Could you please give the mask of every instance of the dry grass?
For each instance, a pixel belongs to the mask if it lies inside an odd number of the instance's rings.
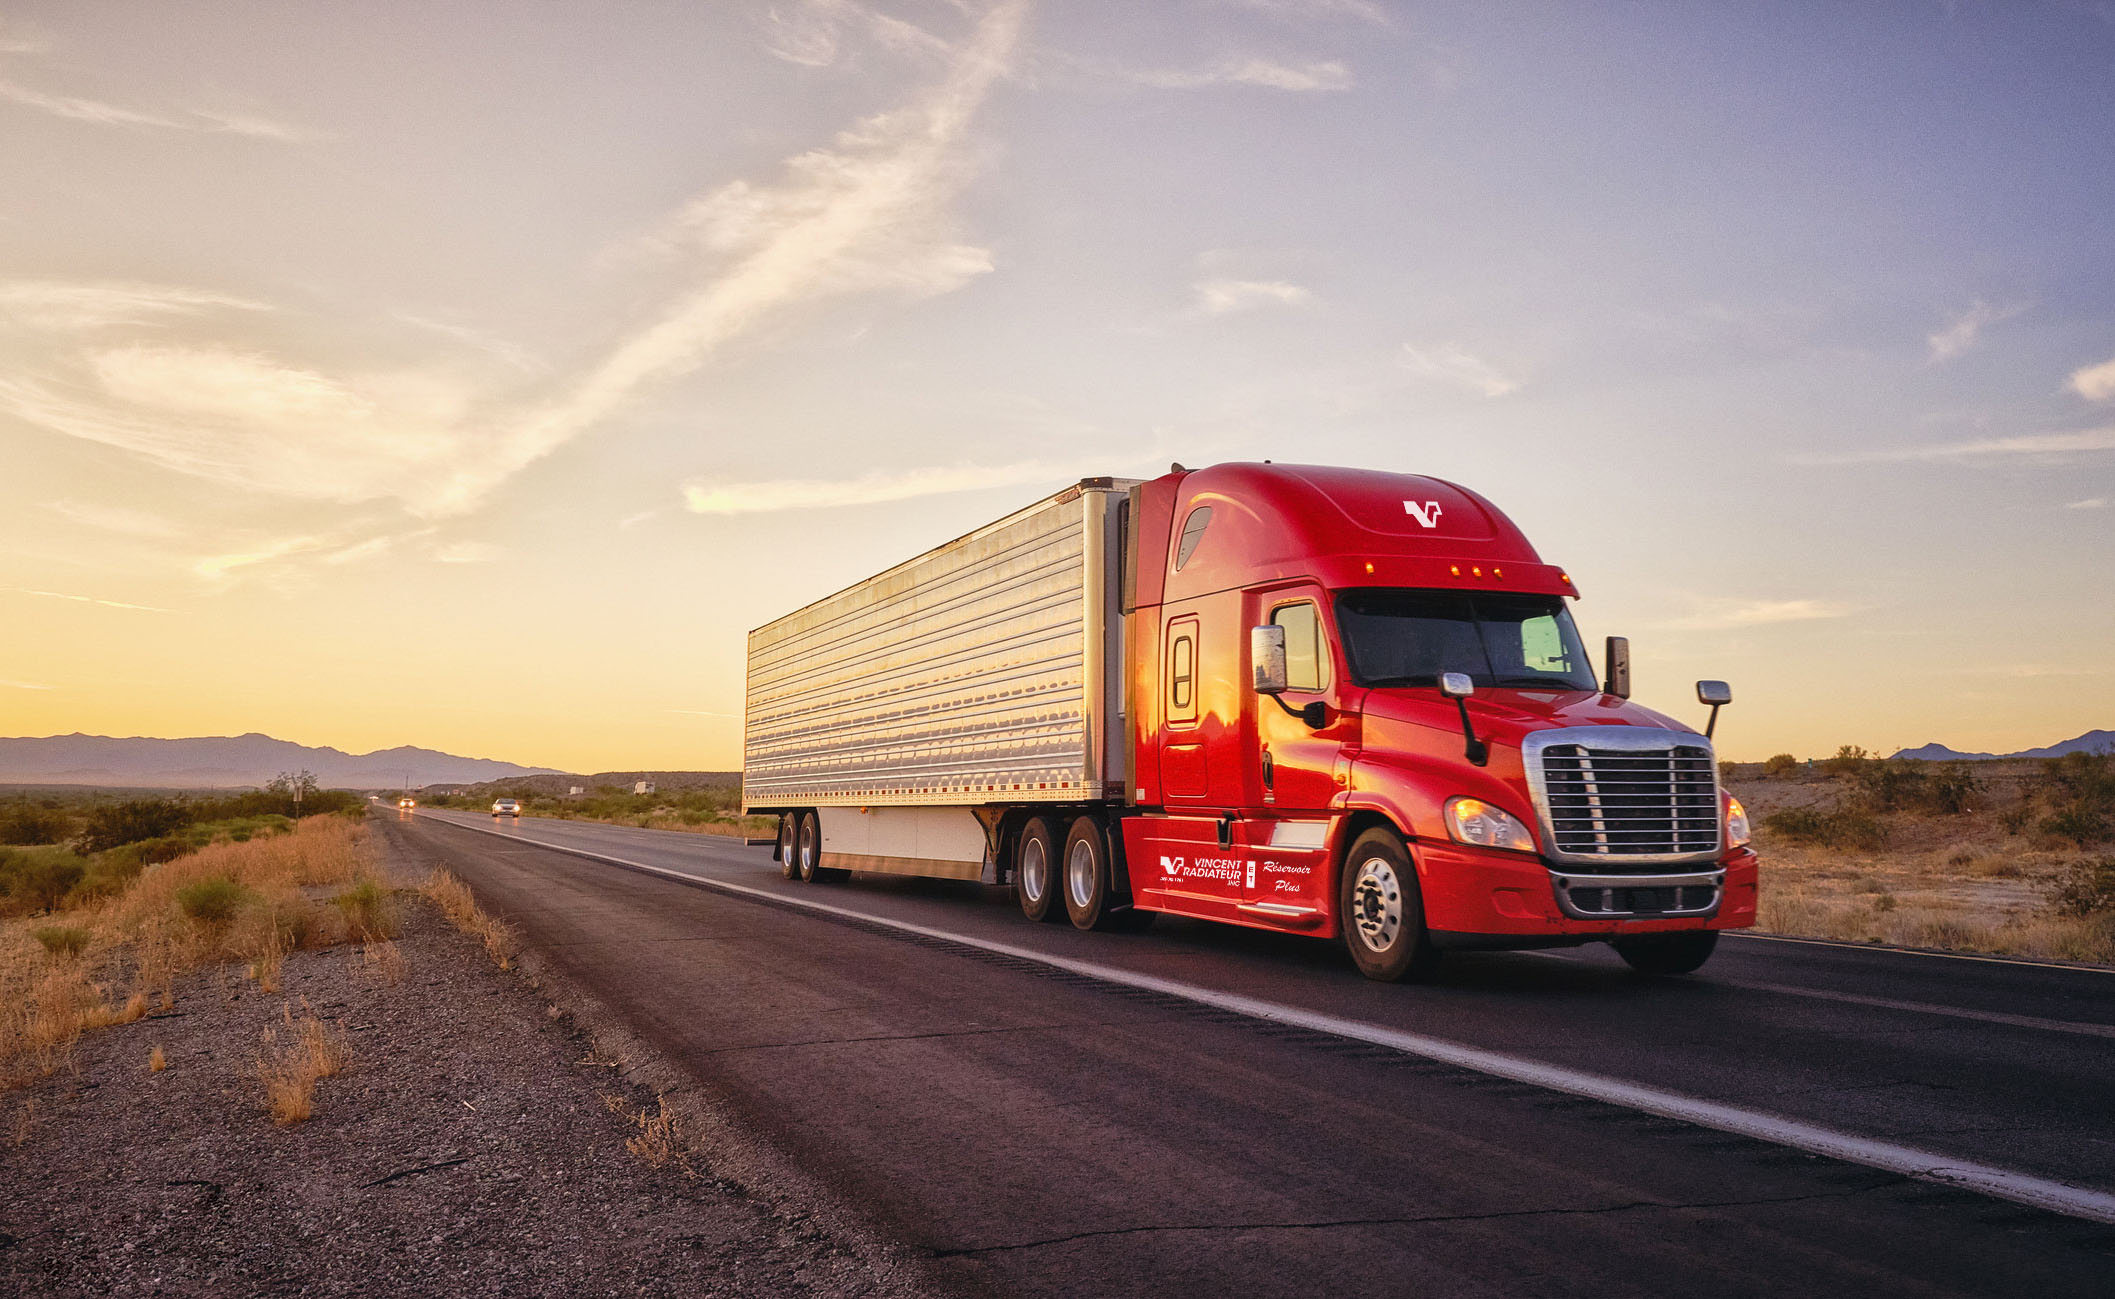
[[[153,1073],[164,1072],[168,1066],[167,1056],[163,1047],[157,1043],[150,1051],[148,1059],[148,1070]]]
[[[364,968],[383,986],[393,987],[402,982],[407,962],[395,941],[383,940],[364,943],[361,949],[361,961]]]
[[[321,1079],[338,1075],[348,1058],[342,1040],[310,1012],[296,1022],[288,1005],[282,1029],[266,1028],[263,1033],[263,1048],[257,1060],[257,1072],[265,1094],[265,1107],[277,1126],[289,1126],[312,1117],[316,1085]]]
[[[674,1162],[686,1172],[691,1172],[687,1157],[688,1145],[680,1130],[677,1116],[670,1110],[664,1096],[658,1098],[658,1111],[650,1114],[642,1110],[629,1115],[639,1132],[625,1141],[625,1149],[654,1167],[662,1167]]]
[[[1912,810],[1882,813],[1874,818],[1883,832],[1881,846],[1863,847],[1793,842],[1762,828],[1755,845],[1762,857],[1761,930],[1787,935],[2115,965],[2115,914],[2064,915],[2055,902],[2064,882],[2077,870],[2082,854],[2031,832],[2008,832],[2003,813],[2020,802],[2019,791],[1999,786],[1985,792],[1979,809],[1959,816]],[[1806,780],[1734,782],[1734,789],[1759,823],[1768,812],[1786,808],[1826,808],[1845,793],[1841,782]]]
[[[446,918],[461,931],[479,939],[496,965],[503,970],[511,969],[516,943],[515,931],[480,908],[467,885],[446,870],[436,870],[421,891],[439,907]]]
[[[378,880],[365,828],[337,816],[305,820],[290,834],[217,844],[147,870],[118,892],[49,918],[39,927],[64,935],[39,937],[24,921],[0,922],[0,1087],[19,1085],[58,1069],[83,1031],[139,1020],[155,1002],[165,1011],[175,1004],[175,981],[190,969],[241,961],[266,990],[276,990],[286,953],[345,942],[349,926],[339,911],[310,894]]]

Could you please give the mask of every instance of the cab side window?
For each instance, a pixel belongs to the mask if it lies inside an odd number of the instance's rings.
[[[1180,535],[1174,566],[1179,572],[1190,559],[1210,522],[1212,510],[1208,505],[1194,509],[1189,515]]]
[[[1286,630],[1288,688],[1297,691],[1318,691],[1323,688],[1325,675],[1321,627],[1316,607],[1313,603],[1304,602],[1281,607],[1273,611],[1270,621]]]

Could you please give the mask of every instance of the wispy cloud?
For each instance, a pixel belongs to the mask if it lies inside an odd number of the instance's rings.
[[[34,691],[52,691],[54,687],[44,684],[13,680],[0,679],[0,688]]]
[[[151,540],[165,540],[181,535],[184,530],[174,523],[159,516],[131,509],[65,500],[49,502],[47,509],[77,524],[126,536]]]
[[[1836,465],[1966,461],[1996,457],[2050,457],[2115,450],[2115,427],[2065,433],[2023,435],[2001,438],[1840,453],[1818,453],[1791,457],[1791,463],[1809,465]]]
[[[241,341],[257,302],[200,290],[139,285],[24,282],[0,285],[0,322],[12,359],[0,376],[0,413],[73,437],[113,446],[170,469],[271,497],[348,504],[393,500],[418,524],[469,513],[526,467],[617,417],[660,387],[698,370],[732,342],[798,307],[858,292],[918,298],[955,289],[991,269],[990,254],[958,238],[951,202],[975,171],[974,120],[992,89],[1013,65],[1025,14],[1025,0],[1006,0],[983,11],[935,81],[900,108],[861,121],[826,146],[790,158],[776,180],[729,183],[683,207],[654,242],[661,256],[688,264],[681,274],[656,266],[658,281],[679,286],[650,323],[609,343],[597,360],[541,384],[548,396],[527,401],[452,364],[366,374],[327,369]],[[315,535],[233,546],[192,564],[199,576],[220,582],[259,565],[339,554],[370,540],[377,528],[334,532],[326,519]]]
[[[2115,358],[2105,362],[2080,368],[2072,373],[2067,386],[2076,394],[2090,401],[2108,401],[2115,398]]]
[[[257,114],[210,109],[188,108],[157,110],[138,108],[88,98],[49,93],[12,81],[0,80],[0,100],[64,119],[99,125],[228,134],[282,142],[303,142],[320,138],[315,132]]]
[[[495,562],[505,556],[504,548],[492,543],[473,541],[456,541],[436,547],[431,556],[438,562],[449,564],[475,564]]]
[[[840,62],[848,36],[863,35],[875,45],[890,52],[945,56],[953,51],[948,42],[921,27],[854,0],[799,0],[790,6],[768,8],[763,15],[766,50],[777,58],[807,67],[826,67]]]
[[[2076,510],[2088,510],[2108,508],[2111,502],[2109,497],[2095,497],[2078,500],[2068,503],[2065,508]]]
[[[1519,389],[1520,383],[1486,361],[1465,351],[1452,343],[1425,349],[1406,344],[1403,349],[1403,361],[1414,373],[1469,388],[1489,398],[1503,397]]]
[[[1348,66],[1335,60],[1318,60],[1290,63],[1259,57],[1232,60],[1199,69],[1152,69],[1129,72],[1127,78],[1143,85],[1164,89],[1197,89],[1226,86],[1247,86],[1294,92],[1339,92],[1351,89],[1355,80]]]
[[[1219,0],[1224,4],[1288,21],[1320,21],[1348,19],[1378,26],[1392,25],[1392,19],[1386,10],[1374,0]]]
[[[1710,599],[1696,601],[1696,609],[1688,615],[1660,624],[1670,629],[1689,630],[1730,630],[1768,625],[1842,618],[1855,612],[1851,606],[1839,602],[1811,599],[1772,600],[1750,600]]]
[[[2024,306],[1997,307],[1978,299],[1967,310],[1952,315],[1944,327],[1927,336],[1930,362],[1937,363],[1954,359],[1975,347],[1987,327],[2018,315],[2024,310]]]
[[[3,589],[16,594],[100,606],[124,610],[160,613],[174,612],[166,608],[112,600],[78,594],[21,587],[9,587]]]
[[[850,479],[783,479],[744,483],[720,483],[698,480],[683,485],[685,507],[696,514],[739,515],[798,509],[823,509],[867,505],[1028,483],[1048,483],[1054,487],[1073,475],[1061,467],[1040,461],[997,466],[962,465],[929,467],[897,473],[876,472]]]
[[[1311,291],[1302,286],[1285,281],[1238,280],[1221,278],[1202,281],[1196,285],[1198,308],[1207,314],[1224,314],[1268,306],[1297,306],[1313,300]]]

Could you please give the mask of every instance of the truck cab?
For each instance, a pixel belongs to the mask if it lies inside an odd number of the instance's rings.
[[[1628,699],[1627,649],[1616,642],[1600,676],[1569,613],[1579,594],[1569,573],[1544,562],[1509,518],[1472,490],[1430,477],[1294,465],[1234,464],[1168,474],[1130,489],[1123,610],[1132,771],[1121,829],[1125,873],[1135,907],[1343,939],[1359,967],[1374,978],[1402,978],[1449,948],[1527,948],[1610,940],[1640,970],[1674,973],[1701,965],[1720,930],[1755,923],[1757,865],[1741,808],[1720,789],[1710,736]],[[1725,687],[1701,682],[1698,697],[1716,711]]]

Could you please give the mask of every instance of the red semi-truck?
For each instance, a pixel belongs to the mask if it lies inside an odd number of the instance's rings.
[[[788,877],[827,882],[864,870],[1010,883],[1024,915],[1090,929],[1136,927],[1163,913],[1342,940],[1360,971],[1384,981],[1421,971],[1447,949],[1537,948],[1605,941],[1645,973],[1687,973],[1708,959],[1719,931],[1755,923],[1758,873],[1744,811],[1719,785],[1711,735],[1630,701],[1627,641],[1611,637],[1598,675],[1568,610],[1578,591],[1489,500],[1456,484],[1414,475],[1264,462],[1181,469],[1151,480],[1090,479],[753,631],[748,644],[744,808],[780,818],[775,855]],[[1721,682],[1697,683],[1712,720],[1731,694]]]

